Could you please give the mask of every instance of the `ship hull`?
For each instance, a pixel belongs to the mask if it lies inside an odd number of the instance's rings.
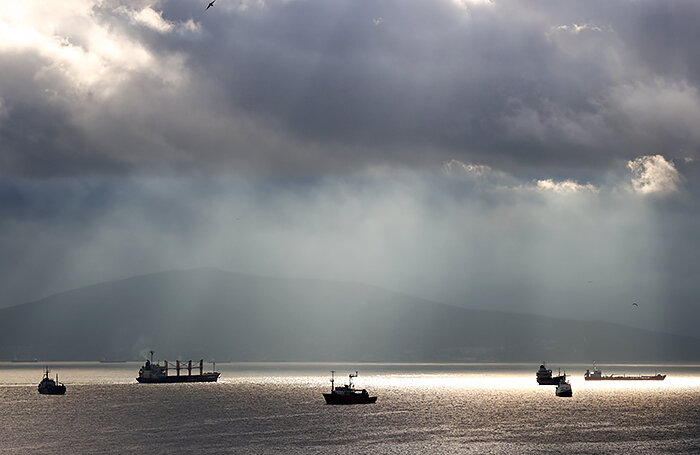
[[[219,373],[212,373],[206,374],[199,375],[190,375],[172,376],[168,376],[157,378],[145,378],[137,377],[136,380],[140,383],[185,383],[208,382],[217,382],[220,375]]]
[[[356,395],[341,395],[333,393],[324,393],[323,395],[327,404],[332,405],[341,405],[364,404],[371,404],[376,402],[377,398],[376,396],[372,397],[368,396]]]
[[[563,376],[558,376],[550,378],[538,378],[536,382],[540,385],[557,385],[562,381],[566,379],[566,376],[562,375]]]
[[[56,386],[37,389],[40,394],[53,395],[64,395],[66,391],[66,387],[65,386],[59,385],[60,386]]]
[[[556,396],[559,397],[572,397],[572,391],[570,390],[566,391],[561,391],[563,392],[558,391],[556,392]]]
[[[587,381],[596,381],[615,380],[638,381],[661,381],[665,379],[666,375],[657,375],[659,376],[641,377],[636,377],[614,376],[602,377],[598,378],[590,377],[583,378]]]

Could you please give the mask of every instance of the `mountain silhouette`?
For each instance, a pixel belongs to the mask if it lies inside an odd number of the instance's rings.
[[[656,332],[601,322],[564,320],[531,315],[469,309],[428,301],[367,285],[341,282],[249,276],[213,269],[196,269],[163,272],[102,283],[56,294],[40,300],[0,310],[0,359],[31,358],[54,360],[140,359],[150,349],[156,350],[160,358],[213,359],[220,361],[540,361],[545,358],[566,361],[688,361],[700,358],[700,339]]]

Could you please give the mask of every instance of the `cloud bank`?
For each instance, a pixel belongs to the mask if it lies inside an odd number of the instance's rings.
[[[197,2],[155,1],[70,0],[55,6],[32,0],[0,8],[0,63],[6,69],[0,82],[0,163],[5,176],[122,175],[132,173],[283,175],[345,174],[383,166],[419,169],[454,159],[477,163],[513,173],[542,171],[541,178],[596,180],[607,169],[640,156],[661,154],[668,159],[698,158],[700,113],[700,60],[695,49],[700,12],[696,2],[560,2],[549,6],[534,2],[444,0],[439,2],[307,1],[225,2],[205,12]]]

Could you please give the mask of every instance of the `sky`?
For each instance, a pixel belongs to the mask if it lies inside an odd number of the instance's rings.
[[[28,1],[0,4],[0,307],[14,305],[78,286],[167,269],[211,267],[252,274],[362,282],[454,305],[619,323],[696,336],[699,305],[700,159],[700,5],[695,1],[557,1],[439,0],[425,1],[219,0],[207,10],[205,1]]]

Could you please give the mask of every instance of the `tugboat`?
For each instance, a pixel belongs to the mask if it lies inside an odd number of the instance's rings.
[[[660,381],[665,379],[667,375],[658,373],[654,375],[641,375],[635,376],[617,375],[611,374],[607,376],[603,376],[601,370],[594,365],[593,373],[588,368],[583,376],[586,381],[595,380],[656,380]]]
[[[544,361],[536,373],[537,384],[542,385],[559,385],[560,382],[566,380],[566,374],[553,377],[551,369],[547,369]]]
[[[187,367],[188,375],[180,375],[181,368],[180,361],[176,361],[176,375],[168,375],[168,360],[164,361],[164,367],[157,363],[153,364],[153,357],[154,351],[150,351],[150,360],[146,360],[145,365],[139,369],[139,376],[135,379],[140,383],[172,383],[195,382],[216,382],[220,376],[220,372],[203,372],[203,360],[199,360],[199,374],[192,374],[192,360],[188,361]],[[215,363],[213,368],[215,370]]]
[[[569,382],[565,380],[562,380],[557,386],[555,392],[556,396],[559,397],[572,397],[572,390],[571,386]]]
[[[38,386],[38,391],[40,394],[57,395],[62,395],[66,393],[66,388],[64,384],[58,382],[58,374],[56,374],[56,380],[49,378],[49,370],[46,366],[44,377],[41,381]]]
[[[332,405],[368,404],[376,402],[377,398],[376,396],[370,397],[366,389],[359,390],[354,388],[353,383],[353,378],[357,378],[358,374],[357,370],[354,374],[349,374],[349,384],[339,387],[334,387],[334,375],[335,371],[331,371],[332,375],[331,380],[331,393],[323,393],[326,403]]]

